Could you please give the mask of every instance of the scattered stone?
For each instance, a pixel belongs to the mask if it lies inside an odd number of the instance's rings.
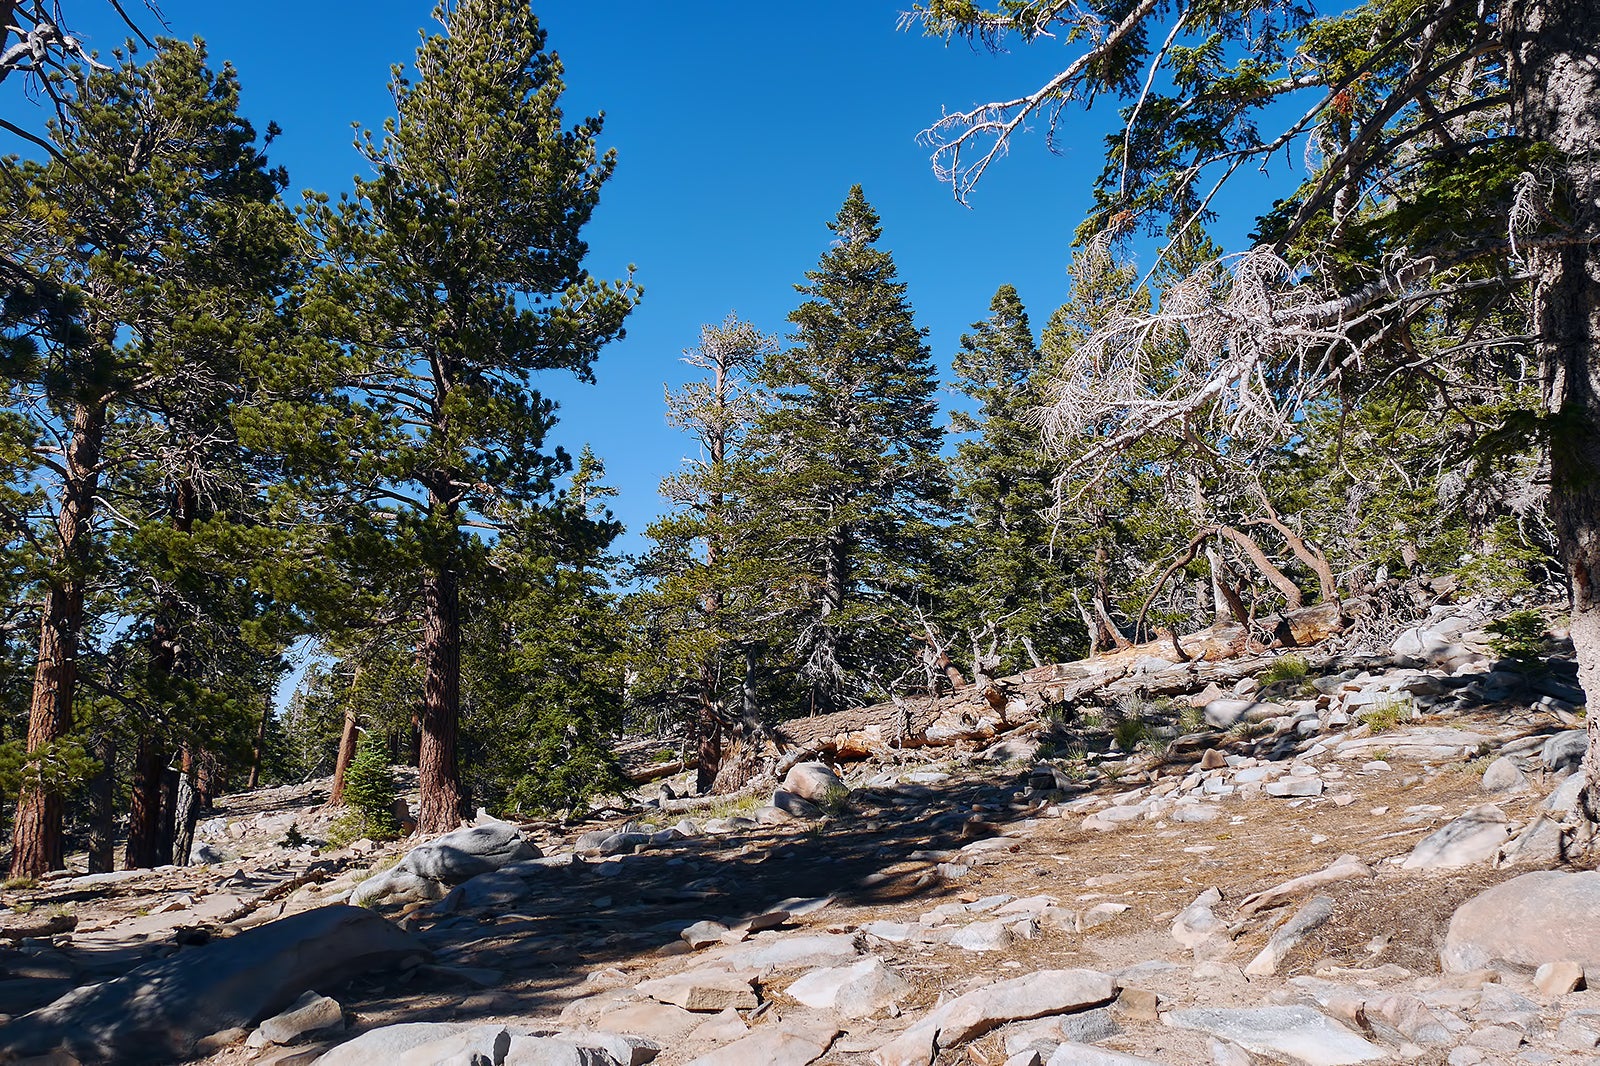
[[[317,1066],[373,1066],[377,1063],[389,1064],[402,1062],[420,1048],[448,1053],[450,1047],[457,1044],[456,1053],[467,1052],[487,1038],[492,1052],[499,1043],[498,1034],[506,1032],[501,1026],[473,1026],[462,1023],[422,1022],[390,1025],[367,1031],[314,1059]],[[490,1061],[502,1061],[510,1040],[507,1033],[505,1043]],[[430,1061],[443,1062],[443,1057]]]
[[[519,861],[538,858],[541,852],[524,841],[514,825],[491,820],[484,824],[457,829],[411,850],[398,865],[362,882],[350,893],[349,902],[358,906],[381,902],[402,903],[442,899],[448,887]]]
[[[338,1002],[313,991],[307,991],[286,1010],[262,1022],[257,1031],[264,1042],[275,1044],[289,1044],[305,1034],[319,1030],[343,1027],[344,1021],[341,1007]]]
[[[738,1040],[692,1060],[686,1066],[751,1066],[756,1063],[765,1066],[806,1066],[824,1055],[841,1031],[831,1023],[814,1020],[786,1020],[775,1026],[761,1028]]]
[[[1554,773],[1564,773],[1577,770],[1581,764],[1587,745],[1587,731],[1583,729],[1572,729],[1553,734],[1543,745],[1540,756],[1542,764],[1546,771]]]
[[[1082,932],[1108,923],[1124,912],[1130,909],[1129,904],[1107,902],[1093,905],[1077,917],[1077,931]]]
[[[728,1008],[742,1009],[755,1007],[760,1003],[753,986],[757,976],[755,971],[734,972],[723,970],[702,969],[641,982],[637,987],[639,992],[659,1002],[674,1005],[693,1012],[716,1012]]]
[[[1423,870],[1455,868],[1488,861],[1494,857],[1509,837],[1508,820],[1504,812],[1494,805],[1484,805],[1472,808],[1419,842],[1402,864],[1404,869]]]
[[[1332,897],[1319,895],[1308,902],[1271,936],[1267,945],[1245,968],[1245,973],[1254,976],[1266,976],[1275,974],[1285,958],[1301,943],[1307,935],[1321,926],[1332,916],[1334,907]]]
[[[1388,1059],[1388,1053],[1313,1008],[1297,1006],[1274,1006],[1257,1008],[1200,1008],[1170,1011],[1166,1016],[1168,1024],[1187,1029],[1198,1030],[1231,1042],[1249,1051],[1269,1055],[1289,1055],[1311,1066],[1339,1066]]]
[[[1080,1043],[1065,1043],[1060,1045],[1047,1061],[1045,1066],[1162,1066],[1153,1060],[1111,1051]]]
[[[825,809],[843,802],[848,798],[849,790],[829,766],[820,762],[799,763],[790,768],[783,781],[781,790]]]
[[[1600,905],[1600,872],[1539,871],[1525,874],[1488,889],[1464,903],[1452,917],[1440,958],[1446,973],[1462,973],[1501,964],[1527,973],[1546,963],[1573,959],[1600,960],[1600,924],[1592,920]]]
[[[788,969],[854,961],[859,953],[855,937],[850,934],[810,934],[756,939],[742,944],[711,949],[704,957],[706,966],[733,970],[773,968]]]
[[[1556,998],[1584,987],[1585,974],[1584,967],[1579,963],[1569,960],[1541,964],[1535,972],[1534,983],[1539,992],[1548,998]]]
[[[730,932],[728,927],[719,922],[704,920],[695,923],[683,929],[678,936],[692,949],[698,950],[724,941]]]
[[[984,952],[1002,950],[1013,942],[1013,934],[1002,921],[974,923],[958,931],[951,936],[948,942],[951,946],[974,952]]]
[[[1515,760],[1507,756],[1500,756],[1491,762],[1485,770],[1481,785],[1481,791],[1498,794],[1523,792],[1527,786],[1527,777],[1518,766]]]
[[[1222,901],[1220,889],[1212,887],[1201,894],[1173,919],[1171,934],[1184,948],[1195,949],[1208,942],[1226,935],[1228,925],[1214,915],[1212,908]]]
[[[817,804],[793,792],[778,788],[772,795],[771,806],[787,815],[815,820],[821,818],[824,812]]]
[[[1322,779],[1318,777],[1291,777],[1265,783],[1261,790],[1267,795],[1280,798],[1306,798],[1320,796],[1325,788]]]
[[[870,957],[850,966],[819,969],[810,972],[789,986],[786,991],[789,996],[810,1007],[831,1012],[846,1018],[866,1018],[894,1004],[911,989],[910,984],[883,963],[880,958]]]
[[[878,1049],[871,1058],[875,1066],[929,1066],[939,1049],[954,1046],[1008,1022],[1076,1011],[1109,1003],[1117,992],[1110,975],[1089,970],[1045,970],[975,990],[938,1006],[904,1033]]]

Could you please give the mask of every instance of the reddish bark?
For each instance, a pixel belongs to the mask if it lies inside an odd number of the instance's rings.
[[[60,509],[56,521],[58,540],[55,575],[46,593],[28,722],[27,751],[30,755],[48,750],[70,732],[75,691],[78,642],[83,623],[84,575],[91,545],[89,526],[94,513],[105,412],[101,403],[76,404],[66,450]],[[62,841],[63,802],[59,793],[37,777],[42,764],[29,762],[18,798],[12,841],[11,877],[35,877],[63,866]]]
[[[421,739],[418,754],[420,798],[417,822],[420,833],[441,833],[455,828],[461,823],[461,798],[457,761],[457,738],[459,723],[460,660],[459,578],[447,565],[424,577],[421,655],[424,667],[423,703],[420,718]]]

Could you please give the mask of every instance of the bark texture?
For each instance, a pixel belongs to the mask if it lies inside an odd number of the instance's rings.
[[[1600,708],[1600,351],[1600,165],[1594,154],[1600,131],[1600,10],[1586,0],[1536,0],[1515,6],[1519,17],[1508,21],[1514,102],[1520,132],[1531,141],[1547,143],[1557,150],[1550,213],[1560,227],[1528,254],[1533,274],[1533,313],[1550,432],[1552,512],[1572,597],[1571,632],[1579,668],[1579,680],[1593,708]],[[1600,820],[1600,714],[1590,714],[1584,809],[1591,821]]]
[[[419,773],[420,795],[417,829],[424,833],[443,833],[455,828],[461,823],[461,798],[457,762],[460,692],[460,624],[458,575],[447,566],[425,576],[423,589],[424,611],[421,649],[424,671],[424,689],[420,722]]]
[[[60,507],[56,523],[58,539],[55,575],[46,593],[28,722],[27,753],[37,758],[28,763],[19,793],[13,832],[10,874],[14,877],[36,877],[64,865],[62,850],[63,801],[45,771],[45,757],[71,730],[76,681],[78,642],[83,623],[85,574],[91,545],[90,524],[93,517],[105,418],[104,404],[83,401],[75,406],[66,454]]]

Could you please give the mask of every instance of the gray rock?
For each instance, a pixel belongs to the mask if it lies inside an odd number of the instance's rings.
[[[504,822],[492,821],[485,824],[458,829],[413,849],[399,865],[420,876],[452,885],[520,860],[535,858],[541,854],[520,836],[515,826]]]
[[[790,768],[782,782],[781,790],[825,808],[843,803],[849,794],[849,789],[826,764],[819,762],[799,763]]]
[[[1065,1043],[1060,1045],[1046,1062],[1046,1066],[1162,1066],[1154,1060],[1106,1050],[1080,1043]]]
[[[1587,731],[1582,729],[1573,729],[1556,733],[1546,741],[1541,751],[1541,762],[1548,772],[1563,773],[1577,770],[1581,764],[1587,745]]]
[[[1214,728],[1225,729],[1244,721],[1258,722],[1290,714],[1287,708],[1279,704],[1245,699],[1219,699],[1208,702],[1204,708],[1204,720]]]
[[[1600,911],[1600,872],[1539,871],[1525,874],[1488,889],[1464,903],[1453,915],[1440,956],[1444,971],[1458,973],[1500,965],[1532,974],[1542,964],[1572,959],[1583,963],[1600,961],[1600,925],[1592,917]]]
[[[1482,791],[1492,793],[1511,793],[1524,791],[1527,786],[1527,779],[1513,758],[1501,756],[1490,763],[1484,773],[1481,785]]]
[[[538,858],[541,852],[523,840],[514,826],[497,820],[455,830],[411,850],[395,868],[360,883],[351,893],[350,903],[361,905],[382,902],[394,903],[443,898],[450,887],[515,862]]]
[[[473,1026],[462,1023],[431,1022],[427,1023],[401,1023],[370,1030],[326,1052],[314,1061],[317,1066],[374,1066],[378,1063],[391,1063],[412,1050],[439,1042],[471,1030]]]
[[[1265,948],[1245,968],[1245,973],[1254,976],[1268,976],[1276,973],[1283,960],[1313,931],[1320,927],[1332,916],[1334,907],[1332,897],[1318,895],[1306,903],[1282,926],[1274,932]]]
[[[813,819],[821,818],[824,811],[813,802],[801,796],[779,788],[773,793],[771,805],[792,816]]]
[[[46,1054],[59,1049],[85,1059],[115,1059],[119,1062],[169,1062],[186,1057],[200,1038],[226,1029],[249,1025],[280,1012],[313,987],[331,987],[355,975],[391,967],[406,958],[426,958],[428,953],[415,939],[378,915],[359,908],[337,905],[299,913],[134,969],[123,977],[77,989],[49,1006],[8,1024],[0,1038],[0,1048],[20,1056]]]
[[[649,1039],[609,1032],[575,1031],[548,1036],[512,1035],[503,1066],[644,1066],[659,1054],[660,1046]]]
[[[738,1040],[692,1060],[687,1066],[805,1066],[822,1057],[839,1034],[838,1027],[824,1021],[788,1019],[774,1026],[764,1027]]]
[[[1201,1008],[1171,1011],[1165,1016],[1168,1024],[1181,1028],[1201,1031],[1236,1044],[1249,1051],[1269,1055],[1288,1055],[1311,1066],[1340,1066],[1388,1059],[1386,1052],[1313,1008],[1297,1006],[1275,1006],[1243,1009]]]
[[[1108,1008],[1098,1008],[1007,1028],[1005,1035],[1005,1046],[1007,1055],[1015,1055],[1031,1047],[1039,1049],[1047,1056],[1061,1043],[1074,1043],[1092,1044],[1117,1035],[1123,1031]]]
[[[288,1009],[261,1022],[258,1031],[265,1041],[276,1044],[289,1044],[306,1033],[343,1026],[344,1022],[341,1006],[337,1001],[309,990],[293,1003]]]
[[[1213,939],[1226,935],[1227,924],[1213,914],[1213,908],[1223,899],[1219,889],[1212,887],[1201,894],[1173,919],[1171,934],[1183,947],[1194,949]]]
[[[1009,1022],[1067,1013],[1105,1005],[1116,995],[1116,984],[1108,974],[1079,969],[1075,970],[1044,970],[975,990],[936,1007],[909,1029],[881,1047],[873,1055],[874,1066],[929,1066],[940,1049],[956,1045]]]
[[[871,957],[849,966],[813,970],[789,986],[786,991],[790,997],[810,1007],[831,1012],[844,1018],[865,1018],[892,1005],[911,990],[910,984],[876,957]]]
[[[712,949],[703,956],[705,966],[729,969],[762,968],[786,969],[852,962],[858,954],[855,937],[850,934],[811,934],[780,936],[753,940],[742,944]]]
[[[984,952],[1002,950],[1013,942],[1014,938],[1006,924],[1000,921],[976,922],[952,934],[948,942],[951,946],[974,952]]]
[[[636,986],[639,992],[660,1002],[674,1005],[693,1012],[716,1012],[728,1008],[740,1009],[753,1008],[759,1005],[759,999],[753,987],[758,971],[748,970],[737,972],[713,969],[699,969],[645,981]]]
[[[1318,777],[1287,777],[1264,783],[1261,790],[1267,795],[1280,798],[1297,797],[1316,797],[1322,794],[1324,787],[1322,779]]]
[[[1493,858],[1509,837],[1507,815],[1496,806],[1483,805],[1471,809],[1420,841],[1402,864],[1404,869],[1421,870],[1450,869],[1485,862]]]

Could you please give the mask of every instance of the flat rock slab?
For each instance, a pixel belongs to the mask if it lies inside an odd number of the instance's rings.
[[[1110,975],[1086,969],[1044,970],[975,990],[939,1006],[898,1037],[876,1050],[870,1060],[877,1066],[930,1066],[939,1050],[961,1043],[1006,1023],[1083,1010],[1110,1002],[1116,995],[1116,984]]]
[[[1065,1043],[1058,1046],[1046,1062],[1046,1066],[1161,1066],[1161,1064],[1146,1058],[1111,1051],[1080,1043]]]
[[[1600,924],[1593,919],[1600,910],[1600,872],[1539,871],[1519,876],[1478,894],[1458,908],[1451,920],[1441,953],[1441,965],[1446,972],[1465,972],[1501,963],[1530,973],[1547,963],[1571,960],[1581,963],[1600,963]]]
[[[698,969],[684,973],[645,981],[638,985],[638,991],[660,1002],[674,1005],[693,1012],[717,1012],[728,1008],[743,1009],[757,1007],[759,1001],[753,986],[759,971],[749,970],[737,973],[725,970]]]
[[[429,954],[418,941],[375,913],[360,908],[338,905],[309,910],[140,967],[114,980],[79,988],[47,1007],[10,1023],[0,1037],[0,1049],[18,1056],[43,1055],[60,1049],[84,1059],[124,1062],[171,1062],[187,1057],[199,1039],[225,1029],[250,1026],[283,1010],[309,989],[331,987],[355,975],[392,966],[407,958],[427,958]]]
[[[892,1004],[911,990],[910,984],[883,963],[880,958],[870,957],[850,966],[825,968],[812,971],[790,985],[786,991],[791,998],[816,1009],[829,1011],[846,1018],[864,1018]]]
[[[707,1054],[694,1059],[686,1066],[807,1066],[823,1056],[841,1031],[830,1023],[811,1021],[786,1021],[775,1026],[761,1029]]]
[[[1342,1066],[1389,1059],[1387,1052],[1310,1007],[1279,1006],[1241,1009],[1203,1008],[1171,1011],[1164,1017],[1168,1024],[1181,1028],[1197,1030],[1234,1043],[1249,1051],[1269,1055],[1286,1055],[1309,1066]]]
[[[1403,868],[1414,870],[1451,869],[1489,861],[1509,838],[1507,815],[1496,806],[1487,804],[1472,808],[1420,841],[1402,864]]]
[[[1494,738],[1482,734],[1450,728],[1428,727],[1349,740],[1339,744],[1334,751],[1336,758],[1371,760],[1379,752],[1385,752],[1385,760],[1438,761],[1462,760],[1476,755],[1482,745],[1494,743]]]
[[[808,934],[756,939],[746,943],[708,951],[705,956],[705,963],[727,969],[761,968],[788,969],[851,962],[859,955],[853,934]]]

